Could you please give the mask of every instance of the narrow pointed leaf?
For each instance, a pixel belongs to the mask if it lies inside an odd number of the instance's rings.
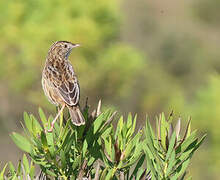
[[[83,153],[83,157],[85,157],[88,147],[88,144],[86,140],[84,140],[82,152]]]
[[[35,173],[35,165],[34,167],[33,162],[31,162],[30,169],[30,175],[31,179],[34,179]]]
[[[39,109],[38,112],[39,110],[39,115],[42,122],[44,126],[47,124],[47,119],[42,109],[40,107]]]
[[[175,132],[174,132],[171,137],[171,140],[170,140],[168,149],[165,161],[167,161],[170,156],[171,153],[174,149],[175,142],[176,136]]]
[[[188,160],[185,160],[182,164],[178,166],[174,176],[170,179],[172,180],[176,180],[176,179],[181,177],[179,176],[183,176],[182,175],[186,170],[189,164],[190,160],[191,159],[186,159]]]
[[[54,142],[53,134],[54,132],[50,133],[47,133],[46,136],[47,141],[48,145],[49,151],[52,157],[54,157],[55,153],[54,155],[55,151]]]
[[[30,169],[28,160],[25,154],[23,156],[23,163],[26,174],[29,174],[30,173]]]
[[[127,129],[130,129],[132,125],[132,116],[130,112],[128,115],[126,126],[127,126]]]
[[[14,166],[11,161],[10,163],[9,161],[9,170],[12,175],[16,174],[16,171]]]
[[[136,175],[139,170],[143,164],[145,159],[145,155],[144,153],[138,161],[135,167],[131,176],[137,177],[136,176]]]
[[[63,150],[60,151],[61,163],[62,169],[65,169],[66,165],[66,161],[67,163],[66,159],[65,154]]]
[[[190,117],[188,124],[187,123],[186,134],[186,138],[190,136],[191,132],[191,119]]]
[[[18,147],[22,150],[26,152],[31,153],[31,145],[29,141],[24,137],[21,135],[17,133],[14,132],[10,135],[12,139],[17,146]]]
[[[7,165],[8,164],[6,164],[0,174],[0,179],[3,180],[4,179],[4,175]]]
[[[189,137],[180,143],[181,144],[177,147],[176,151],[177,153],[185,151],[188,146],[194,141],[197,133],[196,129],[195,131],[193,131]]]
[[[25,125],[28,130],[28,131],[32,133],[32,121],[27,113],[28,112],[24,112],[24,116],[23,114],[24,118],[24,121]]]
[[[169,159],[168,166],[166,173],[168,176],[170,174],[172,169],[174,169],[176,163],[175,160],[175,151],[172,151],[172,152]]]
[[[160,117],[161,119],[161,126],[160,130],[161,134],[160,133],[161,139],[161,143],[163,148],[166,149],[166,135],[167,137],[166,131],[167,133],[166,126],[166,122],[165,117],[163,112]]]
[[[202,144],[205,139],[207,135],[206,133],[205,136],[204,134],[198,143],[197,143],[193,150],[193,152],[198,149],[201,144]]]

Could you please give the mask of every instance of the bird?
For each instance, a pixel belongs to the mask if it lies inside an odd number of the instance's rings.
[[[58,41],[53,43],[49,50],[47,55],[45,64],[42,73],[42,84],[43,90],[46,96],[51,103],[57,106],[61,106],[61,108],[58,112],[56,116],[51,123],[51,127],[47,132],[52,132],[55,123],[57,119],[63,111],[66,106],[69,111],[72,123],[77,126],[85,125],[85,118],[81,112],[79,104],[80,94],[80,89],[78,80],[75,71],[68,58],[70,54],[73,49],[80,46],[79,44],[75,44],[67,41]]]

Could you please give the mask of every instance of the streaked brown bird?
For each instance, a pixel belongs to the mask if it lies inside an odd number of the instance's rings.
[[[48,99],[51,103],[57,106],[61,105],[61,109],[59,111],[51,124],[51,128],[47,131],[51,132],[56,121],[66,106],[69,110],[72,122],[74,125],[79,126],[85,124],[85,120],[81,112],[79,107],[80,91],[79,84],[75,73],[73,67],[69,61],[68,58],[73,48],[78,47],[80,44],[74,44],[70,42],[64,41],[58,41],[53,44],[49,50],[46,60],[45,66],[42,73],[42,84],[44,92]]]

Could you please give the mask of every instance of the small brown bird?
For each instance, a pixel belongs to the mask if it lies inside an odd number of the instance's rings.
[[[42,84],[44,92],[47,97],[51,103],[56,105],[56,106],[60,105],[62,106],[60,110],[56,116],[51,124],[51,128],[47,131],[51,132],[56,121],[66,106],[68,108],[71,116],[72,123],[78,126],[85,124],[85,120],[80,110],[79,106],[80,90],[78,81],[76,75],[72,66],[68,59],[72,49],[79,46],[79,44],[74,44],[70,42],[64,41],[58,41],[53,44],[50,49],[47,56],[45,66],[42,73]]]

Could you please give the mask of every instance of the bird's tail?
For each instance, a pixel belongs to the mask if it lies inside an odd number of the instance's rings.
[[[69,111],[71,118],[73,124],[77,126],[80,126],[85,124],[85,120],[82,113],[81,112],[79,108],[79,106],[68,106]]]

